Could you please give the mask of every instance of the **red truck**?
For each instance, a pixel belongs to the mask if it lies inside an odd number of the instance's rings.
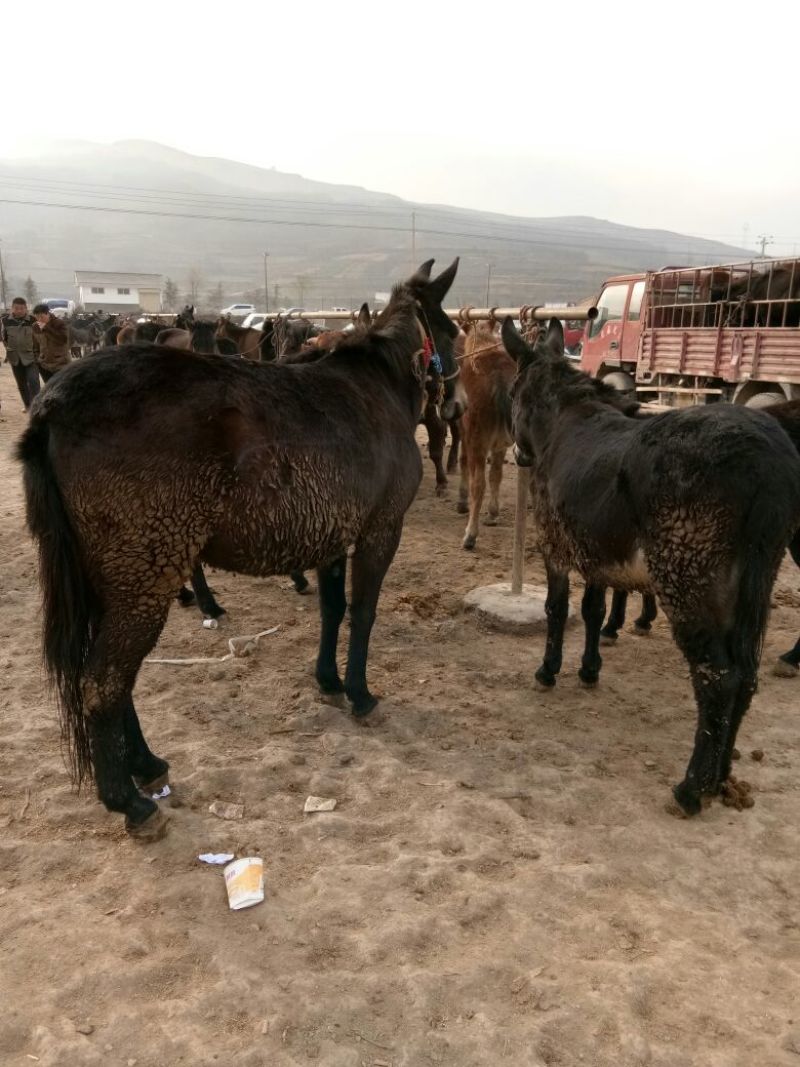
[[[624,391],[635,392],[639,399],[669,406],[725,401],[759,407],[779,400],[800,398],[800,259],[758,259],[743,263],[697,267],[668,267],[663,270],[615,277],[605,282],[597,299],[598,317],[585,323],[581,351],[581,368]]]

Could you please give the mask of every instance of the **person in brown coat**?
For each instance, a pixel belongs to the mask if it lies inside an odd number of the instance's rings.
[[[69,347],[69,335],[67,323],[52,314],[46,304],[37,304],[33,310],[35,325],[33,330],[34,348],[41,378],[46,382],[59,370],[71,362]]]

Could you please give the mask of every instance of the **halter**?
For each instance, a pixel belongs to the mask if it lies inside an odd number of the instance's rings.
[[[426,374],[431,363],[439,362],[437,373],[442,383],[453,380],[460,375],[460,368],[457,364],[453,374],[444,375],[441,363],[441,358],[438,354],[429,321],[424,309],[417,301],[417,318],[424,341],[423,354],[424,365]]]

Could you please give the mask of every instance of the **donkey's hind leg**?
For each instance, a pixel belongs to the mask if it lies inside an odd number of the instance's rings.
[[[486,486],[486,454],[485,447],[476,434],[471,435],[465,446],[466,460],[468,470],[469,494],[468,510],[469,514],[466,530],[462,543],[464,549],[471,550],[475,547],[479,530],[479,522]]]
[[[584,686],[591,687],[597,685],[602,664],[602,658],[599,652],[600,636],[602,623],[605,616],[605,599],[606,587],[602,585],[587,583],[582,600],[582,616],[585,627],[585,648],[581,667],[578,672],[580,681]]]
[[[444,447],[446,438],[446,426],[439,413],[436,403],[429,400],[424,411],[423,420],[428,432],[429,446],[429,456],[434,465],[436,473],[436,495],[444,495],[448,485],[448,481],[443,464]]]
[[[613,589],[611,606],[606,624],[600,631],[600,644],[611,645],[617,641],[619,630],[624,626],[628,595],[625,590]]]
[[[489,497],[488,514],[484,521],[485,525],[495,525],[499,516],[499,494],[502,481],[506,449],[502,449],[491,452],[489,475]]]
[[[542,663],[535,675],[537,684],[548,689],[554,686],[562,664],[563,635],[569,608],[569,573],[558,571],[546,562],[548,588],[545,609],[547,620],[547,634],[545,655]]]
[[[123,727],[129,771],[135,782],[145,794],[149,795],[161,788],[168,782],[169,764],[151,751],[143,735],[132,698],[130,696],[124,701],[123,712]]]
[[[703,796],[717,795],[728,772],[727,758],[735,737],[734,718],[741,719],[745,707],[739,712],[743,684],[747,681],[730,656],[727,635],[720,629],[675,623],[674,630],[676,641],[689,662],[698,713],[698,722],[693,750],[684,779],[672,791],[684,814],[693,815],[701,810]]]
[[[92,760],[99,798],[108,810],[124,813],[127,831],[143,839],[153,840],[163,836],[167,823],[152,799],[140,792],[133,781],[132,770],[135,765],[144,771],[161,768],[164,763],[147,750],[154,763],[147,760],[141,748],[144,739],[132,720],[132,691],[141,662],[155,644],[166,620],[168,601],[151,605],[149,611],[136,610],[140,605],[115,606],[104,613],[83,676],[84,702]]]
[[[336,657],[339,631],[346,609],[346,575],[347,557],[343,556],[324,568],[317,569],[321,625],[320,642],[316,670],[316,678],[321,690],[329,694],[340,693],[345,690],[339,674]]]
[[[299,594],[305,594],[310,590],[309,583],[305,575],[302,571],[291,571],[290,575],[295,591]]]
[[[774,672],[778,677],[796,677],[800,671],[800,640],[799,638],[794,647],[786,653],[780,656],[775,665]]]

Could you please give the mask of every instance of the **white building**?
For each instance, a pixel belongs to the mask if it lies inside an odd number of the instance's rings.
[[[87,311],[102,310],[106,312],[133,313],[140,311],[155,313],[161,312],[162,285],[163,276],[156,274],[109,272],[75,270],[76,303]]]

